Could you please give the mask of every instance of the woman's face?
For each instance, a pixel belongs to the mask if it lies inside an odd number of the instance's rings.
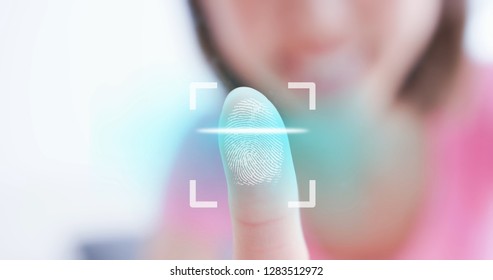
[[[303,95],[287,90],[288,82],[314,82],[317,87],[317,100],[330,100],[330,97],[360,92],[370,96],[371,102],[380,103],[391,100],[411,69],[430,41],[439,17],[441,6],[441,0],[234,0],[207,0],[199,3],[204,13],[213,41],[221,57],[238,78],[248,85],[262,91],[275,103],[288,106],[299,103]],[[352,91],[353,88],[362,88],[364,91]]]

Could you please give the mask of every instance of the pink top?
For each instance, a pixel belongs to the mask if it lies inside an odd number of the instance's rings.
[[[438,113],[429,124],[429,132],[434,162],[432,162],[432,178],[423,211],[415,231],[395,258],[402,259],[493,259],[493,67],[474,70],[467,98],[469,103],[455,117]],[[217,138],[212,135],[199,135],[194,132],[183,145],[187,150],[179,153],[180,159],[172,172],[165,204],[165,218],[164,229],[193,238],[199,238],[209,243],[218,259],[231,258],[231,227],[228,206],[226,182],[217,144]],[[197,199],[202,200],[218,200],[218,209],[194,209],[189,207],[189,180],[197,180]],[[218,121],[215,116],[199,126],[213,125]],[[314,250],[310,249],[313,258],[323,257]]]
[[[433,178],[429,190],[429,197],[420,222],[415,233],[399,257],[409,259],[493,259],[493,201],[493,68],[474,69],[471,76],[472,80],[468,88],[468,104],[458,110],[457,117],[446,116],[438,114],[434,120],[429,124],[429,133],[435,160],[432,164],[433,168],[432,173]]]

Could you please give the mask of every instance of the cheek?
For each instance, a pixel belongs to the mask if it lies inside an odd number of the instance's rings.
[[[393,34],[398,36],[393,36],[395,41],[401,41],[402,46],[408,45],[408,48],[420,49],[428,42],[436,27],[439,17],[441,8],[440,1],[432,0],[423,2],[418,0],[413,2],[407,1],[396,7],[396,12],[394,16],[396,24],[390,25],[393,30]]]
[[[382,9],[380,19],[376,20],[375,29],[374,36],[378,50],[378,58],[380,62],[386,64],[387,70],[403,74],[410,70],[414,63],[424,51],[433,34],[439,19],[441,4],[440,0],[426,0],[408,1],[398,0],[388,4],[388,9]]]

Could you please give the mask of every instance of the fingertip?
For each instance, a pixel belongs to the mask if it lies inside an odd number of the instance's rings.
[[[230,209],[234,229],[236,254],[237,258],[260,259],[303,259],[307,257],[307,251],[302,232],[299,210],[288,207],[288,201],[297,201],[298,193],[295,173],[290,148],[289,141],[282,118],[272,103],[261,93],[251,88],[243,87],[232,91],[226,99],[221,116],[220,127],[222,132],[219,136],[219,144],[228,185]]]

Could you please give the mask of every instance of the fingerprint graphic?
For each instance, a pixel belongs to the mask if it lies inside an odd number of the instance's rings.
[[[224,139],[224,148],[227,165],[237,185],[248,185],[252,186],[264,183],[276,182],[279,178],[284,157],[283,152],[283,135],[264,133],[234,133],[226,135]],[[253,98],[247,98],[236,103],[233,107],[227,119],[226,124],[226,128],[275,128],[279,126],[279,118],[274,108],[270,108]]]

